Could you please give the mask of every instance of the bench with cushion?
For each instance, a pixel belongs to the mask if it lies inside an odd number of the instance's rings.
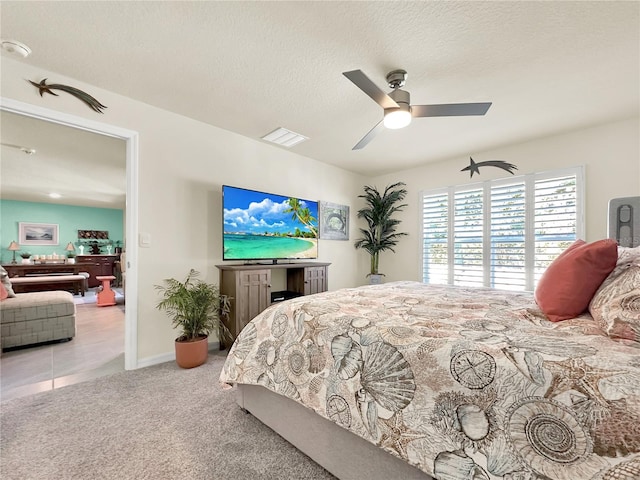
[[[86,277],[81,274],[76,275],[42,275],[36,276],[14,277],[9,279],[14,290],[17,293],[63,289],[72,289],[75,294],[81,293],[83,297],[85,292]]]

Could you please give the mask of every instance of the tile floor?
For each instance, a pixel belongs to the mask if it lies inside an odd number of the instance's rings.
[[[84,381],[124,370],[124,299],[120,289],[116,289],[116,306],[98,307],[95,303],[95,289],[91,289],[84,297],[75,296],[76,306],[76,337],[71,341],[31,347],[3,352],[0,358],[0,400],[3,401]]]

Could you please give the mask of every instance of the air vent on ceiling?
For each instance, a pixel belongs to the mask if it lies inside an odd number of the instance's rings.
[[[285,147],[291,147],[299,143],[308,139],[308,137],[301,135],[281,127],[262,137],[262,139]]]

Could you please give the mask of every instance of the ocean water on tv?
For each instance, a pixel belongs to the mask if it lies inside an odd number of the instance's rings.
[[[306,251],[314,246],[313,242],[300,238],[237,234],[224,234],[224,259],[247,259],[270,258],[292,258],[299,257],[301,253]]]

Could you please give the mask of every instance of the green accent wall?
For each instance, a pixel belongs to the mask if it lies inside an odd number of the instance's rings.
[[[76,247],[76,254],[80,253],[76,244],[78,240],[77,230],[88,230],[109,231],[109,240],[123,242],[124,236],[124,212],[120,209],[96,208],[45,203],[27,202],[11,200],[0,200],[0,256],[3,264],[11,262],[14,254],[6,249],[13,240],[19,242],[19,222],[59,224],[59,244],[46,246],[20,245],[20,250],[15,256],[18,263],[22,260],[18,253],[25,251],[38,255],[55,253],[59,255],[66,255],[65,248],[69,242],[73,242]],[[90,254],[89,249],[85,248],[84,254]]]

